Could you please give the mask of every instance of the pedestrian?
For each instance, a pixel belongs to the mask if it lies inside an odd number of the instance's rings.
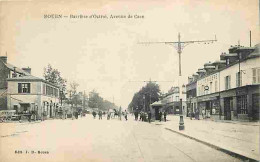
[[[99,111],[98,116],[99,114],[99,120],[102,120],[102,111]]]
[[[160,112],[159,110],[159,120],[161,123],[162,114],[161,110]]]
[[[142,112],[141,122],[142,121],[144,121],[145,117],[145,112]]]
[[[199,120],[199,110],[197,108],[195,114],[197,120]],[[202,114],[203,114],[203,113],[202,112]]]
[[[110,120],[110,112],[107,112],[107,120]]]
[[[143,112],[141,110],[139,120],[140,122],[142,119]]]
[[[151,121],[151,111],[149,109],[148,114],[148,120],[150,124]]]
[[[138,112],[136,110],[134,113],[135,117],[135,121],[139,120],[138,119]]]
[[[167,114],[165,110],[163,116],[164,114],[164,120],[166,123],[166,118]]]
[[[96,112],[94,110],[92,113],[94,120],[96,116]]]
[[[78,112],[76,110],[75,114],[75,118],[78,119]]]
[[[194,112],[192,110],[190,113],[190,119],[191,121],[194,116]]]
[[[125,118],[126,122],[128,120],[127,117],[127,112],[126,109],[124,113]]]
[[[205,109],[203,109],[202,112],[202,118],[205,119]]]

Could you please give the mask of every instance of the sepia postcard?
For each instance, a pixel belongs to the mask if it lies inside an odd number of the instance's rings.
[[[221,162],[260,161],[259,137],[260,131],[260,49],[260,0],[144,0],[140,1],[120,0],[0,0],[0,162],[208,162],[212,161]]]

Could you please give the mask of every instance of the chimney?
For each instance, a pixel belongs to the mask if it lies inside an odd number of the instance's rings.
[[[2,60],[6,65],[7,61],[7,56],[0,56],[0,60]]]
[[[27,67],[28,68],[22,68],[22,70],[30,74],[31,74],[31,68]]]
[[[193,81],[193,77],[188,77],[188,83],[191,83]]]

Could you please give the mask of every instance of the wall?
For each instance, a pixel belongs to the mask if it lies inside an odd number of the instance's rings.
[[[251,85],[252,85],[253,78],[251,77],[253,76],[252,72],[252,68],[256,68],[256,67],[260,68],[259,64],[260,60],[260,57],[257,58],[256,58],[245,60],[245,61],[240,63],[240,69],[244,72],[241,72],[242,76],[242,85],[240,86]],[[224,91],[225,89],[225,77],[229,75],[231,76],[231,81],[230,86],[231,84],[231,89],[234,88],[236,88],[236,74],[239,70],[239,64],[235,64],[235,65],[228,67],[230,68],[224,69],[224,70],[220,72],[220,91]]]
[[[43,106],[43,102],[45,101],[50,103],[51,100],[53,104],[54,102],[55,104],[55,105],[59,103],[59,98],[57,97],[52,96],[42,95],[42,85],[43,83],[39,81],[33,81],[29,82],[21,81],[9,81],[8,84],[8,94],[9,94],[7,98],[8,105],[8,109],[13,109],[14,105],[17,105],[19,109],[20,108],[20,104],[18,104],[22,102],[27,103],[33,103],[37,104],[38,108],[38,113],[39,117],[41,115],[44,108]],[[18,83],[31,83],[31,93],[29,94],[22,94],[18,93]]]
[[[217,73],[214,73],[204,78],[198,80],[197,82],[197,86],[196,90],[197,92],[197,96],[200,96],[212,93],[219,92],[219,72],[215,72]],[[209,87],[209,90],[205,91],[204,87],[207,86]]]
[[[25,102],[23,103],[35,103],[39,104],[40,103],[41,91],[40,86],[40,82],[36,82],[12,81],[8,81],[8,92],[7,90],[8,95],[7,99],[8,105],[7,104],[8,109],[13,109],[14,105],[18,105],[20,108],[19,103]],[[31,88],[31,93],[27,94],[24,94],[18,93],[18,83],[31,83],[30,90]]]

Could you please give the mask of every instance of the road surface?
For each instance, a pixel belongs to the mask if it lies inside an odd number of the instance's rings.
[[[167,161],[171,162],[175,161],[192,162],[196,161],[200,162],[217,161],[240,161],[240,160],[191,139],[176,134],[165,129],[159,124],[151,124],[144,122],[134,121],[132,117],[127,121],[114,119],[110,120],[103,119],[103,120],[94,119],[89,114],[88,116],[74,120],[69,119],[63,120],[47,120],[43,122],[35,123],[1,123],[0,128],[1,133],[0,144],[0,152],[1,162],[14,162],[18,161],[31,162],[43,161],[48,162],[52,161],[59,162],[69,161],[67,162],[107,161],[126,162],[131,161],[146,162]]]

